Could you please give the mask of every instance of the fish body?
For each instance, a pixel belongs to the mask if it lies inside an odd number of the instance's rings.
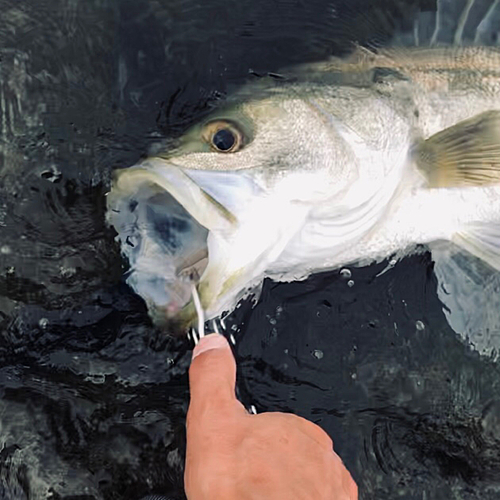
[[[256,289],[266,276],[282,282],[303,279],[313,273],[355,263],[364,264],[409,253],[418,245],[451,241],[500,270],[500,50],[486,47],[452,47],[446,48],[396,49],[373,52],[359,48],[348,59],[335,59],[293,69],[284,80],[261,79],[238,92],[221,109],[186,133],[175,148],[118,173],[108,199],[108,220],[117,230],[124,252],[131,265],[130,284],[145,298],[155,317],[178,316],[189,322],[194,316],[189,293],[194,280],[208,319],[233,308],[246,293]],[[165,250],[170,233],[158,231],[158,220],[171,221],[174,213],[186,222],[186,232],[176,232],[178,250]],[[150,210],[153,198],[157,208]],[[134,239],[135,246],[124,243]]]

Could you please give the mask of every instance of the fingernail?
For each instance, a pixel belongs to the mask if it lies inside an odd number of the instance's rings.
[[[227,341],[224,336],[216,333],[213,333],[201,338],[197,345],[195,347],[193,351],[192,359],[196,358],[197,356],[206,351],[214,349],[228,348],[229,346]]]

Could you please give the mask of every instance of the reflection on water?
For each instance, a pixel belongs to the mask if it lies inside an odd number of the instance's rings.
[[[289,63],[315,59],[345,50],[350,40],[383,42],[406,8],[390,1],[341,3],[322,0],[307,2],[221,1],[3,0],[0,27],[0,499],[136,499],[155,493],[182,499],[184,419],[189,397],[186,372],[190,358],[189,342],[152,328],[142,301],[120,282],[125,268],[110,230],[104,226],[105,195],[113,169],[132,164],[159,140],[183,131],[251,72],[266,73]],[[315,421],[332,435],[337,449],[359,483],[362,498],[449,499],[499,498],[500,375],[495,355],[497,328],[493,306],[481,308],[486,296],[497,292],[496,277],[477,270],[464,277],[470,297],[438,289],[429,254],[421,253],[385,270],[387,264],[318,275],[301,284],[277,285],[267,282],[257,308],[246,302],[225,323],[236,337],[241,398],[259,410],[291,411]],[[467,334],[477,351],[450,328],[439,297],[455,312],[448,319],[457,332]],[[439,262],[437,274],[458,271]]]

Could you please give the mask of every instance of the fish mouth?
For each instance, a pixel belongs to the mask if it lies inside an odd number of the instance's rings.
[[[150,158],[130,168],[116,171],[111,191],[107,194],[107,221],[117,232],[116,240],[120,243],[122,253],[128,261],[130,268],[126,275],[126,282],[145,300],[150,315],[155,323],[159,325],[174,323],[184,328],[193,323],[197,317],[192,302],[192,287],[199,284],[209,263],[209,249],[208,240],[210,231],[227,232],[235,225],[236,220],[232,213],[194,182],[184,169],[162,158]]]

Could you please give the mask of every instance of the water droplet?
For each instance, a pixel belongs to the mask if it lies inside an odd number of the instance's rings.
[[[4,255],[10,254],[11,252],[11,248],[7,245],[3,245],[0,249],[0,253]]]
[[[49,323],[49,320],[46,318],[42,318],[39,320],[39,324],[40,328],[45,329],[46,329]]]
[[[425,326],[423,322],[419,320],[417,320],[415,325],[417,330],[421,331],[425,329]]]
[[[324,355],[323,351],[322,351],[318,349],[312,351],[312,355],[317,359],[322,359]]]
[[[352,275],[351,271],[347,268],[342,268],[340,272],[340,275],[345,278],[350,278]]]
[[[276,319],[271,317],[270,319],[269,317],[269,322],[271,325],[275,325],[277,324],[277,320]]]
[[[285,349],[284,352],[286,354],[288,354],[289,350],[287,349]]]
[[[234,335],[231,333],[229,337],[230,340],[233,345],[236,345],[236,343]]]
[[[353,287],[354,285],[354,280],[349,280],[347,283],[347,284],[349,287]]]
[[[351,377],[354,381],[355,380],[357,379],[357,375],[356,373],[352,373]]]
[[[231,330],[233,331],[237,331],[238,327],[236,324],[234,324],[231,326]]]

